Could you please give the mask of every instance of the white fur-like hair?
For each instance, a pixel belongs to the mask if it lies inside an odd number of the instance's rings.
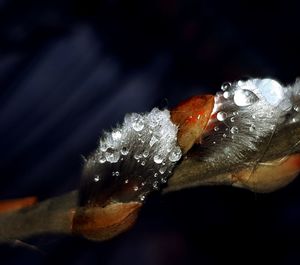
[[[214,130],[207,133],[203,141],[202,149],[204,154],[203,159],[212,162],[223,162],[235,164],[240,161],[244,161],[245,157],[250,152],[256,153],[253,158],[258,159],[262,155],[264,150],[260,150],[262,141],[268,142],[276,131],[285,124],[299,121],[300,116],[298,110],[300,94],[300,82],[298,79],[293,86],[284,87],[276,81],[271,79],[248,79],[250,80],[231,83],[227,83],[222,86],[223,91],[216,94],[215,99],[215,103],[212,118],[209,122],[210,126],[214,126]]]
[[[162,184],[166,183],[176,163],[181,157],[181,150],[177,143],[177,126],[172,123],[170,117],[170,112],[167,110],[161,110],[154,108],[151,112],[142,114],[133,113],[126,115],[123,124],[114,129],[110,132],[106,132],[100,139],[98,148],[87,160],[84,167],[81,194],[81,204],[96,204],[100,205],[108,200],[125,201],[144,201],[148,193],[153,190],[158,190]]]

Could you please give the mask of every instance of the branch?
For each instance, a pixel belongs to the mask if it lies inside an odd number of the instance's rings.
[[[239,97],[236,102],[226,101],[227,97],[216,96],[213,101],[213,96],[201,96],[195,97],[183,103],[171,111],[171,119],[178,127],[177,141],[184,155],[183,159],[176,165],[167,185],[162,192],[166,193],[188,188],[209,185],[229,185],[245,188],[255,192],[271,192],[288,184],[296,177],[300,170],[300,120],[298,111],[290,107],[288,111],[267,105],[267,100],[273,103],[274,98],[263,98],[259,100],[250,90],[245,94],[245,88],[241,89],[238,84],[232,89]],[[0,243],[7,243],[17,239],[22,239],[41,234],[70,234],[80,235],[92,240],[107,240],[129,229],[134,223],[144,200],[135,199],[132,189],[137,190],[135,186],[145,168],[130,161],[136,159],[132,155],[124,158],[124,163],[119,159],[120,155],[110,153],[108,157],[111,163],[99,162],[103,155],[102,151],[94,154],[87,162],[86,176],[94,178],[88,184],[93,186],[92,204],[90,198],[86,197],[87,203],[82,203],[79,197],[83,190],[74,191],[59,197],[49,199],[33,206],[0,214]],[[234,116],[236,105],[247,104],[252,101],[258,103],[252,108],[242,108],[238,123],[242,131],[237,141],[224,141],[212,148],[208,144],[206,147],[210,152],[203,153],[205,146],[211,139],[215,140],[214,130],[209,127],[216,129],[216,123],[226,133],[227,124],[214,120],[214,103],[219,108],[218,113],[223,113],[225,107]],[[141,149],[145,146],[140,144],[140,140],[146,141],[150,138],[147,134],[140,138],[128,137],[130,149],[125,152],[136,152],[137,148]],[[115,168],[136,173],[136,167],[140,170],[136,176],[132,176],[131,185],[125,185]],[[151,115],[130,115],[130,119],[138,117],[139,123],[134,124],[139,132],[144,126],[142,118],[152,119],[152,114],[159,111],[155,109]],[[266,82],[277,89],[279,84],[272,80],[261,80],[255,79],[251,82],[265,89]],[[298,100],[300,88],[299,82],[295,85],[291,100]],[[256,133],[250,134],[248,129],[252,122],[256,122]],[[281,105],[288,106],[291,102],[284,98],[280,98]],[[114,131],[116,137],[121,144],[122,131]],[[253,117],[251,111],[255,111],[261,116],[258,120]],[[228,159],[223,159],[226,155],[224,146],[230,149]],[[98,182],[101,175],[106,177],[104,184]],[[150,169],[160,163],[151,160]],[[127,123],[126,132],[130,131],[135,135],[131,127]],[[19,208],[14,200],[13,204],[14,209]],[[101,186],[100,194],[95,182]],[[91,196],[87,188],[85,195]],[[105,140],[108,145],[110,135]],[[234,137],[236,132],[232,132],[230,136]],[[163,145],[159,148],[170,149]],[[163,112],[165,119],[168,112]],[[253,91],[258,93],[257,86]],[[150,149],[159,152],[161,149]],[[169,126],[168,120],[164,126]],[[162,133],[160,139],[165,139]],[[242,86],[248,86],[247,82]],[[161,131],[161,125],[157,128]],[[274,117],[279,119],[274,121]]]
[[[188,154],[187,159],[183,160],[176,168],[168,182],[168,186],[164,190],[164,192],[171,192],[187,188],[208,185],[232,185],[239,186],[238,180],[233,177],[235,173],[243,169],[257,167],[257,163],[262,163],[286,158],[290,155],[300,153],[300,147],[299,141],[300,135],[300,128],[299,124],[293,124],[285,127],[275,133],[270,142],[263,142],[264,146],[259,149],[265,150],[265,154],[260,154],[260,161],[256,160],[257,155],[256,153],[250,154],[240,163],[231,164],[224,160],[223,163],[213,164],[201,160],[191,152],[191,154]],[[283,181],[278,183],[273,182],[278,174],[276,167],[268,165],[265,166],[272,170],[274,180],[270,179],[268,184],[273,188],[271,190],[267,189],[266,191],[269,192],[281,187],[288,183],[285,182],[284,176],[279,176]],[[254,191],[262,192],[261,187],[248,187],[246,182],[242,187],[250,189]],[[257,180],[257,182],[261,182],[264,180],[265,176]],[[280,165],[280,161],[274,161]]]

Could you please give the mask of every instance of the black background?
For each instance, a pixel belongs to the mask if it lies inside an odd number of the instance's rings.
[[[37,195],[40,200],[67,192],[78,187],[82,165],[81,155],[88,155],[96,146],[97,140],[103,129],[108,129],[123,118],[126,112],[146,111],[157,105],[172,106],[191,95],[208,92],[214,94],[223,81],[239,79],[243,77],[274,77],[285,84],[293,82],[299,74],[300,59],[299,44],[299,7],[286,1],[267,3],[250,1],[241,3],[214,0],[206,1],[169,0],[135,1],[70,1],[62,0],[0,1],[0,199]],[[237,263],[300,264],[300,183],[297,179],[292,185],[271,194],[262,195],[228,187],[202,187],[162,196],[154,195],[146,204],[135,227],[130,231],[108,242],[97,243],[74,237],[42,236],[24,242],[35,245],[39,250],[18,246],[4,245],[0,246],[0,264],[213,264]]]

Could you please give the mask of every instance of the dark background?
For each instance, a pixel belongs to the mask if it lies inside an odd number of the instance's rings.
[[[81,155],[88,155],[96,146],[100,133],[122,119],[126,112],[146,111],[157,105],[172,106],[191,95],[207,92],[215,93],[223,81],[239,79],[246,76],[255,77],[273,77],[285,83],[292,83],[299,74],[300,59],[299,44],[299,7],[285,1],[273,2],[269,4],[260,2],[236,3],[215,0],[205,1],[170,0],[134,1],[71,1],[64,0],[0,1],[0,199],[37,195],[40,200],[67,192],[78,187],[82,165]],[[97,243],[74,237],[44,236],[24,241],[35,246],[40,250],[18,246],[4,245],[0,246],[0,264],[213,264],[239,263],[300,264],[300,183],[297,179],[292,185],[272,194],[262,195],[228,187],[203,187],[162,196],[154,195],[146,204],[135,227],[130,231],[108,242]]]

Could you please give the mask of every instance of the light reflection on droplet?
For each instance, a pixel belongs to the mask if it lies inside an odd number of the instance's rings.
[[[238,127],[234,126],[233,126],[230,131],[232,134],[237,134],[239,131]]]
[[[217,120],[222,121],[224,121],[227,117],[227,113],[222,111],[221,111],[217,113]]]
[[[252,91],[245,89],[239,89],[235,91],[233,101],[234,99],[234,102],[237,106],[244,107],[252,105],[254,103],[258,100],[258,98]]]

